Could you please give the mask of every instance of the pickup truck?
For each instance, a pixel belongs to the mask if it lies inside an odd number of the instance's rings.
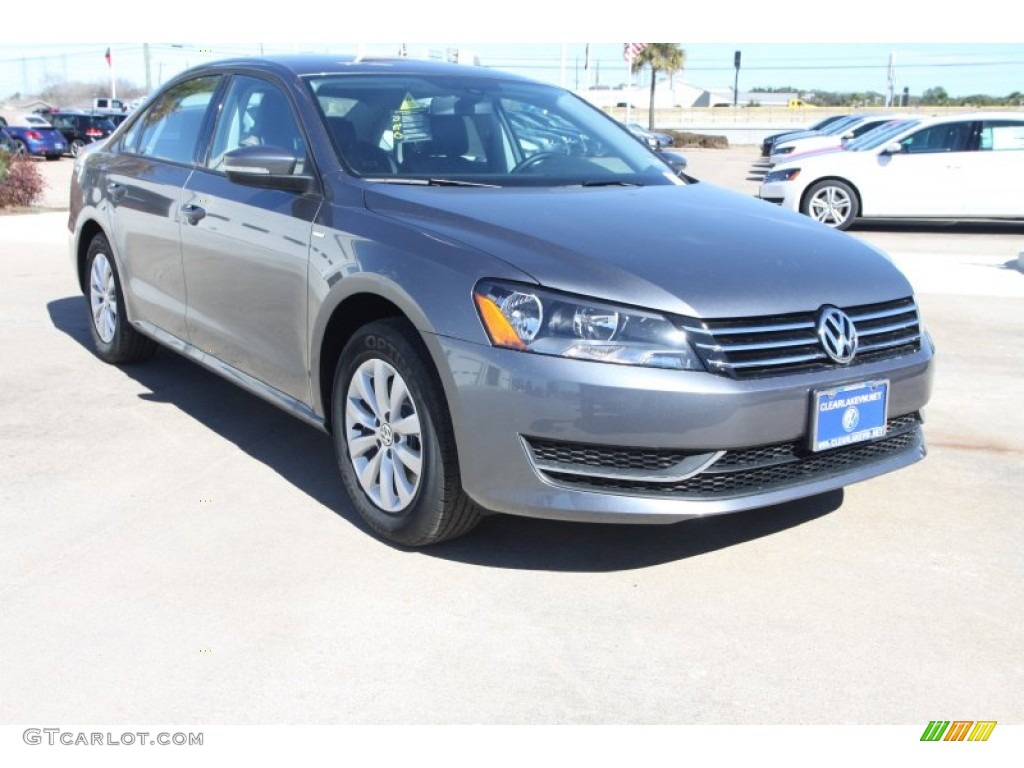
[[[94,98],[93,103],[93,110],[97,111],[114,112],[123,113],[128,111],[128,106],[123,100],[111,98]]]

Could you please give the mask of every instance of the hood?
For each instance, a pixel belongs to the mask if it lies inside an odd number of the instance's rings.
[[[773,135],[767,138],[772,139],[774,144],[779,144],[798,139],[821,135],[821,131],[811,130],[797,130]]]
[[[807,158],[825,154],[830,154],[847,151],[842,145],[829,145],[831,146],[821,147],[791,154],[787,156],[784,162],[789,163],[796,162]]]
[[[852,306],[910,296],[912,287],[889,260],[877,250],[845,234],[771,204],[701,183],[683,186],[520,188],[494,189],[375,185],[365,193],[368,209],[459,242],[507,262],[532,277],[543,286],[672,313],[702,317],[734,317],[807,311],[825,304]]]

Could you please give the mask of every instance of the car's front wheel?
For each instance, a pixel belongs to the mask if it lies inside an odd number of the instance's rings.
[[[423,546],[459,536],[471,530],[480,519],[480,510],[462,490],[453,430],[440,381],[414,329],[402,319],[387,319],[369,323],[354,334],[343,350],[335,372],[332,401],[333,434],[340,474],[359,515],[380,537],[405,546]]]
[[[833,179],[820,181],[812,185],[806,192],[801,208],[803,213],[828,226],[842,230],[848,229],[859,213],[859,201],[855,192],[849,185],[842,181]]]
[[[140,362],[152,356],[156,348],[156,343],[133,328],[128,321],[124,311],[123,293],[116,265],[107,238],[101,234],[96,234],[90,242],[86,259],[86,301],[90,317],[89,327],[96,354],[105,361],[113,364]]]

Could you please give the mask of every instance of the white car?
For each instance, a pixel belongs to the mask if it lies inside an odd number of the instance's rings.
[[[770,165],[789,161],[793,156],[806,152],[837,148],[889,122],[901,119],[900,115],[873,115],[862,117],[850,123],[844,125],[841,129],[830,133],[826,132],[816,135],[781,142],[773,147],[770,157]]]
[[[846,230],[857,217],[898,218],[949,218],[954,219],[993,218],[1024,219],[1024,117],[1023,113],[980,112],[939,117],[906,119],[878,128],[843,148],[803,155],[773,168],[765,177],[758,195],[762,199],[805,214],[829,226]]]

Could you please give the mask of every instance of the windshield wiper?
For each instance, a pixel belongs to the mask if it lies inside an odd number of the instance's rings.
[[[499,188],[499,185],[477,182],[452,179],[431,178],[426,181],[430,186],[447,186],[470,187]]]
[[[620,180],[589,180],[581,182],[580,186],[586,187],[621,186],[636,187],[644,186],[637,182],[633,182]]]
[[[379,183],[430,186],[474,187],[491,188],[500,188],[499,185],[477,182],[452,179],[432,178],[425,179],[419,178],[385,177],[363,177],[364,181]]]

